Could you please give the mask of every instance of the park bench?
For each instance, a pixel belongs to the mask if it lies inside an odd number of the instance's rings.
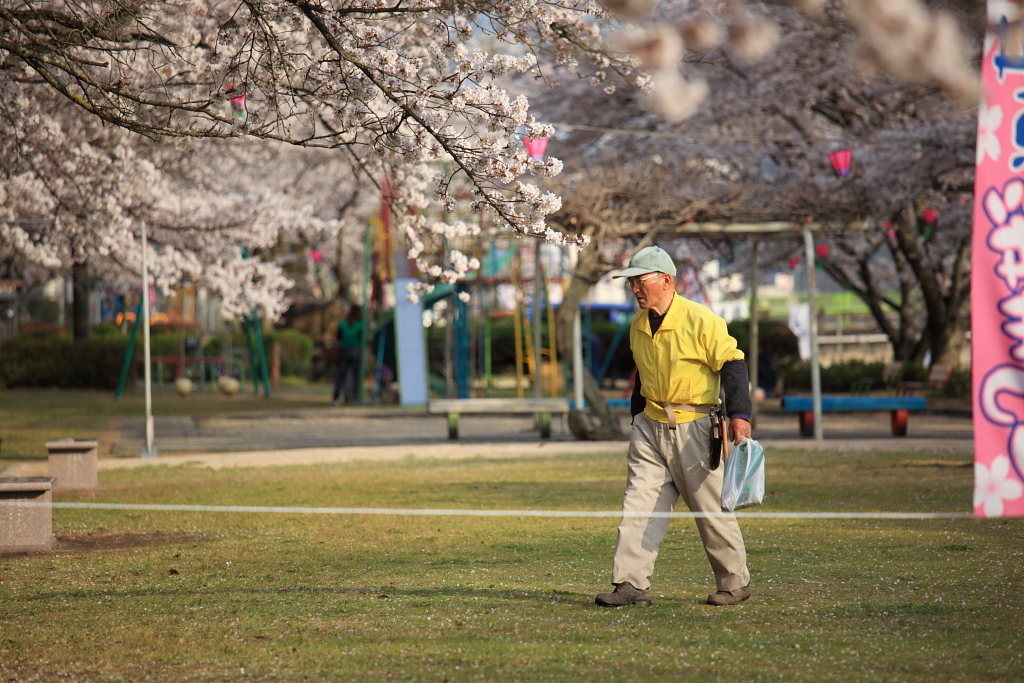
[[[551,414],[566,414],[569,410],[569,401],[564,398],[534,398],[475,398],[453,399],[436,399],[429,401],[427,408],[428,414],[446,414],[448,418],[448,433],[450,439],[458,439],[459,415],[464,414],[536,414],[541,438],[549,438],[551,433]]]
[[[52,532],[52,488],[55,477],[0,477],[0,553],[41,551],[53,549],[56,542]]]
[[[907,436],[908,411],[922,411],[927,409],[927,400],[920,396],[848,396],[822,396],[821,412],[884,411],[889,411],[891,418],[891,431],[894,436]],[[800,434],[804,436],[812,436],[814,432],[814,423],[813,400],[811,396],[783,396],[782,401],[783,410],[798,413]]]

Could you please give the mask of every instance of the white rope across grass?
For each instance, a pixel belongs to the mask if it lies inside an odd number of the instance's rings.
[[[330,515],[386,515],[419,516],[518,517],[617,518],[621,517],[688,518],[736,517],[751,519],[884,519],[899,520],[962,519],[974,517],[971,512],[765,512],[739,511],[734,513],[720,512],[652,512],[545,510],[417,509],[385,508],[258,506],[159,504],[87,503],[55,502],[51,503],[19,502],[19,506],[48,507],[63,509],[87,509],[160,512],[164,511],[187,512],[305,514]]]

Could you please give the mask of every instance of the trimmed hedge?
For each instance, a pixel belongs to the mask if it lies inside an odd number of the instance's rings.
[[[281,344],[281,376],[307,377],[310,371],[314,346],[313,340],[309,335],[297,330],[282,328],[263,333],[264,350],[269,364],[271,357],[271,345],[276,341]],[[201,338],[203,352],[207,357],[220,357],[224,351],[226,334],[215,334]],[[179,355],[183,336],[179,333],[168,333],[161,336],[159,343],[170,349],[170,353],[158,354],[154,350],[153,355]],[[242,351],[248,358],[248,344],[244,332],[237,330],[231,333],[231,346],[234,352]],[[155,334],[151,339],[151,344],[157,344]],[[184,335],[195,338],[199,335]]]
[[[272,343],[277,342],[281,344],[281,363],[280,370],[282,376],[306,376],[310,373],[314,347],[314,341],[309,335],[297,330],[285,328],[280,328],[264,334],[264,343],[268,364],[270,360],[270,348]],[[242,342],[244,348],[244,336]]]
[[[774,367],[784,365],[799,357],[799,340],[786,323],[778,321],[760,321],[758,328],[760,357]],[[749,348],[750,324],[749,320],[734,320],[728,324],[728,331],[737,341],[738,348],[744,352],[745,357],[750,358]]]
[[[310,373],[314,348],[314,341],[310,336],[300,331],[287,328],[282,328],[263,333],[264,350],[269,364],[271,359],[271,346],[275,341],[281,343],[281,376],[308,377]],[[203,338],[202,345],[205,356],[221,356],[225,347],[225,334],[217,334]],[[231,344],[233,350],[243,352],[248,356],[248,344],[244,332],[237,330],[232,333]],[[180,334],[177,338],[180,345]]]
[[[124,334],[115,335],[109,330],[105,330],[91,340],[76,341],[67,337],[40,338],[26,335],[0,342],[0,388],[42,387],[116,389],[130,337]],[[313,350],[313,340],[305,333],[283,328],[264,334],[265,350],[270,361],[270,346],[275,340],[281,343],[281,372],[283,376],[305,376],[309,371]],[[151,334],[150,345],[152,357],[180,357],[183,346],[183,336],[179,331]],[[219,335],[208,339],[203,348],[207,355],[219,355],[223,342]],[[244,334],[238,332],[233,340],[234,348],[247,350]],[[135,345],[133,357],[136,361],[143,356],[141,334]]]
[[[878,362],[868,363],[858,360],[851,360],[821,368],[821,377],[822,393],[846,393],[850,391],[857,380],[865,378],[875,379],[872,390],[882,390],[886,389],[881,379],[885,363]],[[783,379],[786,392],[806,393],[811,391],[810,370],[809,362],[800,361],[777,368],[778,375]],[[953,398],[962,398],[970,396],[971,386],[970,370],[963,370],[954,372],[949,385],[942,395]],[[928,368],[918,364],[907,364],[901,379],[907,381],[926,381],[928,374]]]
[[[877,379],[877,389],[883,388],[881,381],[884,365],[880,362],[867,363],[859,360],[851,360],[820,368],[822,391],[826,393],[848,393],[858,379],[867,378]],[[810,366],[808,362],[799,361],[777,368],[777,374],[783,379],[785,392],[811,392]]]
[[[128,342],[127,338],[107,338],[76,342],[70,339],[21,337],[0,342],[0,386],[11,388],[30,387],[87,388],[116,389]]]

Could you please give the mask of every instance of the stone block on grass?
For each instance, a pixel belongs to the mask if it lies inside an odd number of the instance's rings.
[[[89,440],[62,439],[46,442],[49,458],[49,474],[56,478],[55,491],[91,489],[98,487],[98,440]]]
[[[0,477],[0,553],[25,552],[52,550],[57,544],[52,532],[52,488],[55,477]]]

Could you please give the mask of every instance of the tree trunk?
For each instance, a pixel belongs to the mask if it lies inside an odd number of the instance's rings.
[[[583,367],[583,391],[589,410],[576,407],[570,412],[568,424],[574,436],[581,440],[614,440],[624,438],[618,416],[612,412],[600,390],[598,383],[588,368]],[[593,283],[578,275],[574,275],[557,311],[556,322],[558,345],[565,355],[571,357],[573,346],[575,342],[572,335],[574,315]]]
[[[966,312],[970,299],[970,242],[967,238],[952,245],[951,260],[937,267],[924,250],[931,248],[921,240],[913,207],[909,205],[891,219],[895,241],[888,245],[897,271],[913,277],[900,277],[899,291],[890,294],[883,282],[877,281],[872,261],[878,254],[878,250],[866,255],[852,267],[826,263],[826,269],[843,287],[857,295],[868,307],[875,321],[888,338],[896,360],[920,363],[929,351],[933,362],[945,362],[957,367],[969,324],[969,316]],[[890,320],[891,311],[895,311],[897,320]]]
[[[72,288],[73,294],[72,311],[74,339],[77,341],[82,340],[87,340],[91,338],[91,328],[89,310],[89,293],[90,287],[88,261],[72,264]]]
[[[961,311],[965,303],[969,301],[969,270],[968,247],[966,242],[961,244],[950,272],[932,266],[926,259],[924,251],[925,245],[919,238],[914,210],[911,204],[904,209],[905,224],[912,229],[897,231],[899,246],[918,282],[926,312],[924,338],[933,362],[949,360],[955,368],[958,364],[956,357],[950,359],[951,343],[958,330],[968,324]]]

